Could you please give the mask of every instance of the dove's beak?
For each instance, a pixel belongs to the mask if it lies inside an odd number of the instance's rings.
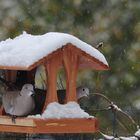
[[[89,98],[89,94],[86,94],[82,97],[86,97]]]
[[[89,94],[86,94],[86,97],[89,98]]]
[[[86,92],[85,97],[89,98],[89,90],[86,90]]]
[[[31,90],[28,95],[30,96],[34,96],[35,94],[36,93],[32,90]]]

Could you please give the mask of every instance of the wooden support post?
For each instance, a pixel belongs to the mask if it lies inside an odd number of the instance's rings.
[[[35,82],[34,80],[35,78],[36,68],[32,69],[31,71],[27,72],[27,82],[33,84],[34,86]]]
[[[62,57],[61,52],[59,53],[54,53],[54,55],[51,55],[53,56],[46,61],[48,62],[44,64],[45,66],[45,68],[47,76],[47,94],[44,107],[43,110],[44,111],[49,103],[56,102],[58,102],[57,93],[57,73],[59,69],[62,64]]]
[[[9,81],[14,83],[15,82],[16,82],[17,71],[15,70],[6,70],[5,73],[5,77],[6,81]]]
[[[63,50],[63,60],[66,76],[66,102],[71,101],[77,101],[76,90],[76,81],[78,69],[79,61],[79,57],[77,53],[75,53],[74,49],[76,48],[70,44],[67,45],[69,46],[64,47]]]
[[[0,110],[0,115],[5,115],[6,114],[4,109],[3,106],[4,105],[1,105]]]

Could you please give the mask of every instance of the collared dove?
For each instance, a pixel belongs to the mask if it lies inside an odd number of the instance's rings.
[[[77,93],[77,99],[79,99],[83,97],[88,97],[89,95],[89,89],[86,87],[79,87],[76,89]]]
[[[39,89],[35,89],[35,93],[36,93],[34,97],[35,99],[36,106],[35,113],[38,114],[41,112],[44,105],[45,100],[46,96],[46,91],[44,90]],[[86,87],[81,87],[83,86],[79,87],[76,89],[77,98],[78,100],[82,98],[83,97],[87,97],[89,94],[89,89]],[[66,91],[67,90],[57,90],[57,93],[58,101],[60,104],[64,104],[65,103]]]
[[[20,91],[13,91],[5,92],[7,93],[3,94],[2,99],[3,106],[6,113],[11,115],[14,116],[25,116],[32,112],[33,111],[35,107],[35,103],[33,98],[30,96],[34,93],[33,86],[30,84],[25,84],[22,88],[22,90]]]

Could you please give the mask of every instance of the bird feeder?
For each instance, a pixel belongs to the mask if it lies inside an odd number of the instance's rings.
[[[44,65],[47,77],[47,90],[45,102],[43,109],[44,111],[49,104],[54,102],[58,102],[57,95],[57,74],[60,68],[63,66],[65,71],[66,79],[66,94],[65,103],[72,101],[77,102],[76,91],[76,83],[77,73],[79,68],[89,68],[95,70],[108,70],[109,67],[104,56],[96,49],[77,38],[71,35],[62,33],[55,33],[51,32],[44,35],[31,35],[24,32],[23,34],[13,39],[8,39],[4,41],[0,42],[0,69],[5,71],[5,76],[6,80],[10,81],[14,81],[18,71],[27,71],[27,83],[32,83],[34,78],[34,72],[39,65]],[[95,118],[63,118],[55,119],[57,118],[42,119],[38,118],[18,117],[16,119],[16,123],[12,123],[11,118],[5,114],[3,108],[1,108],[0,121],[0,131],[3,132],[33,133],[78,133],[94,133],[99,130],[98,119],[94,117]]]

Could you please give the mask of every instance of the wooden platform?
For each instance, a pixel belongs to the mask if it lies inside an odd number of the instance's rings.
[[[78,118],[72,119],[47,119],[43,120],[41,119],[23,118],[17,118],[16,120],[16,124],[12,123],[11,118],[6,116],[0,116],[0,132],[9,132],[24,133],[35,134],[33,133],[47,134],[60,133],[58,134],[65,133],[93,133],[98,132],[99,128],[98,125],[98,121],[96,118],[84,119],[76,119]]]

